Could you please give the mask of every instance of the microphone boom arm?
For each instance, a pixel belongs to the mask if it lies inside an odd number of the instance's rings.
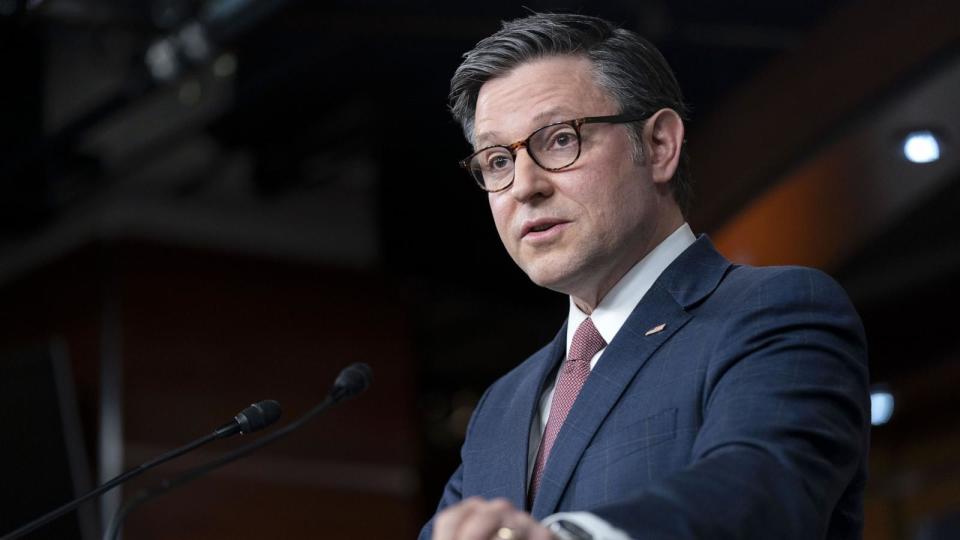
[[[364,391],[369,385],[371,378],[371,371],[368,365],[360,362],[350,365],[342,371],[329,393],[321,402],[299,418],[265,436],[240,447],[227,454],[192,469],[172,479],[165,479],[153,487],[144,489],[123,504],[116,512],[103,536],[103,540],[115,540],[124,521],[131,512],[143,504],[175,488],[186,484],[208,473],[242,458],[298,429],[326,409],[347,398],[352,397]]]
[[[127,481],[142,474],[146,471],[218,439],[225,438],[240,433],[246,433],[260,429],[274,422],[280,415],[279,405],[273,400],[266,400],[253,404],[242,411],[231,421],[207,435],[157,457],[115,477],[78,498],[4,535],[0,540],[15,540],[66,514],[92,498],[102,494]]]

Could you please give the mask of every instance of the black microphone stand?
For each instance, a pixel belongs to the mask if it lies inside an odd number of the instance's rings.
[[[346,398],[351,397],[365,390],[370,380],[370,369],[366,364],[356,363],[349,366],[342,371],[330,393],[321,402],[299,418],[263,437],[240,447],[221,457],[194,468],[172,479],[165,479],[153,487],[144,489],[123,504],[114,514],[108,527],[103,536],[103,540],[115,540],[124,521],[131,512],[143,504],[162,495],[170,490],[188,483],[210,472],[242,458],[298,429],[325,410]]]
[[[13,540],[21,537],[54,520],[73,510],[90,499],[102,494],[150,469],[218,439],[225,438],[243,432],[247,432],[262,428],[276,420],[280,413],[279,405],[269,419],[262,418],[257,408],[268,402],[263,401],[249,407],[236,416],[234,421],[229,422],[207,435],[171,451],[113,478],[107,482],[78,498],[38,518],[3,536],[0,540]],[[247,417],[257,415],[256,420],[251,424]]]

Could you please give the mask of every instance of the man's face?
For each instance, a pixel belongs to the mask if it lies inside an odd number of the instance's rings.
[[[489,194],[489,202],[499,235],[511,257],[535,283],[585,301],[591,309],[624,274],[651,249],[650,242],[657,221],[658,203],[648,168],[634,159],[634,149],[625,124],[585,124],[581,129],[582,141],[580,158],[570,167],[553,173],[539,168],[523,148],[517,152],[514,183],[508,190]],[[557,56],[522,64],[504,76],[487,81],[479,92],[475,116],[475,148],[498,144],[511,144],[547,124],[587,116],[613,115],[619,112],[616,103],[594,82],[590,61],[583,57]]]

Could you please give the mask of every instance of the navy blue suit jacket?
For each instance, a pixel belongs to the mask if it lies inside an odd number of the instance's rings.
[[[461,454],[463,461],[446,486],[439,509],[471,496],[504,497],[539,519],[560,511],[590,511],[636,538],[859,538],[862,534],[862,503],[869,429],[869,395],[865,338],[859,318],[842,289],[824,273],[800,267],[757,268],[730,264],[703,235],[664,271],[630,316],[594,368],[559,433],[532,508],[526,506],[528,435],[543,388],[565,355],[565,326],[553,341],[496,382],[484,393],[475,410]],[[430,539],[432,520],[421,533],[421,539]],[[664,330],[647,335],[647,331],[665,323]]]

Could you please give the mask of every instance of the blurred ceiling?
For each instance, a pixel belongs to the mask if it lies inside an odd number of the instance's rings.
[[[581,11],[618,21],[650,37],[671,61],[693,110],[689,138],[698,192],[693,225],[713,235],[727,255],[743,262],[807,264],[828,270],[847,286],[866,321],[878,380],[945,364],[960,352],[948,319],[931,315],[939,306],[960,300],[958,145],[960,138],[960,9],[956,3],[921,0],[910,2],[760,1],[528,2],[525,9],[501,0],[472,4],[375,0],[329,2],[0,0],[0,64],[6,71],[0,106],[5,121],[0,137],[0,277],[7,280],[84,242],[119,236],[137,236],[341,265],[382,269],[416,292],[429,308],[428,331],[464,323],[508,334],[531,314],[516,311],[517,298],[532,308],[561,305],[554,295],[533,290],[502,251],[487,214],[486,201],[455,164],[469,149],[444,108],[447,83],[463,52],[505,20],[533,11]],[[941,136],[941,161],[919,165],[902,159],[902,136],[914,129],[928,129]],[[558,321],[548,321],[536,333],[541,339]],[[478,367],[467,362],[447,369],[461,371]]]

